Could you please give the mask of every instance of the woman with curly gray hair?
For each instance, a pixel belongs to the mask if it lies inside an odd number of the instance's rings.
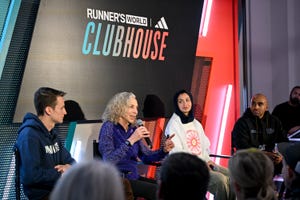
[[[121,115],[125,112],[129,99],[136,99],[136,96],[131,92],[122,92],[113,96],[108,103],[102,115],[102,120],[105,121],[110,121],[116,124],[117,124]],[[137,110],[135,115],[134,113],[134,121],[137,114]]]
[[[229,167],[231,183],[235,191],[238,200],[248,200],[252,199],[259,200],[277,200],[277,197],[273,180],[273,176],[274,166],[271,160],[261,151],[255,148],[248,148],[250,149],[239,150],[230,158],[229,163]]]
[[[148,200],[155,199],[157,186],[156,181],[139,176],[137,168],[138,162],[141,159],[145,164],[162,160],[174,146],[173,142],[171,140],[172,136],[166,140],[162,148],[154,151],[149,149],[141,140],[150,136],[150,133],[145,126],[136,126],[136,119],[138,112],[138,103],[135,95],[130,92],[122,92],[115,94],[108,103],[102,116],[103,123],[99,135],[99,144],[98,148],[100,153],[102,154],[103,160],[115,164],[123,177],[129,180],[132,188],[133,194],[136,197],[142,197]]]

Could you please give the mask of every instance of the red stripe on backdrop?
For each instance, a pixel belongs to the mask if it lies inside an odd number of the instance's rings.
[[[202,123],[205,130],[206,134],[210,139],[211,143],[211,152],[216,154],[222,120],[222,117],[225,100],[226,90],[229,84],[233,85],[232,94],[229,106],[228,116],[224,134],[223,146],[221,152],[223,154],[231,154],[231,131],[240,113],[240,94],[238,57],[238,16],[237,14],[238,0],[214,0],[212,6],[211,14],[207,36],[203,37],[199,35],[197,47],[196,56],[203,57],[212,57],[212,62],[205,102],[202,119]],[[227,159],[222,159],[220,164],[227,166]],[[198,93],[204,92],[200,90]]]

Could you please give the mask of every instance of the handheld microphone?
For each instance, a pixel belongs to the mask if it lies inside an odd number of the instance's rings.
[[[149,137],[146,137],[144,138],[149,148],[152,149],[152,143]],[[137,119],[136,123],[137,125],[137,127],[145,126],[143,124],[143,121],[140,119]]]

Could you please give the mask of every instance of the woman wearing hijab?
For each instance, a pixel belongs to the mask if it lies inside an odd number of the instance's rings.
[[[208,191],[213,194],[215,200],[231,200],[235,199],[235,195],[230,187],[229,174],[228,169],[218,165],[212,161],[211,161],[209,156],[210,152],[210,142],[208,138],[205,134],[203,128],[201,124],[198,120],[194,118],[193,102],[193,98],[191,93],[185,90],[180,90],[175,94],[173,99],[175,111],[169,121],[167,125],[165,133],[168,138],[168,135],[176,134],[172,139],[174,144],[174,148],[169,153],[181,152],[185,152],[190,153],[197,156],[206,162],[209,169],[210,179],[208,187]]]

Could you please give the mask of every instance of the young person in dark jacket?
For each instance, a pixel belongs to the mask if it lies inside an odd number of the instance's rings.
[[[45,87],[41,87],[35,92],[34,99],[34,103],[37,114],[27,113],[24,118],[21,126],[18,132],[18,137],[15,145],[20,154],[20,171],[21,181],[25,195],[31,200],[48,199],[51,192],[56,182],[60,177],[70,166],[75,161],[61,143],[54,129],[53,129],[56,123],[62,123],[66,111],[64,105],[64,98],[65,92],[59,91],[55,89]]]
[[[232,144],[236,149],[236,150],[249,148],[252,147],[258,148],[264,151],[272,160],[275,166],[275,174],[279,174],[281,172],[282,164],[282,156],[276,152],[275,144],[281,142],[287,141],[286,135],[282,127],[281,123],[277,117],[271,115],[268,110],[268,105],[267,98],[262,94],[255,94],[251,99],[251,103],[250,107],[245,112],[242,117],[237,120],[232,131]]]
[[[169,139],[166,140],[161,149],[153,151],[143,144],[142,139],[150,136],[150,134],[146,127],[142,126],[136,127],[136,119],[138,112],[138,103],[134,94],[130,92],[122,92],[115,94],[108,103],[102,116],[104,122],[99,133],[99,152],[103,155],[103,160],[115,164],[124,178],[129,179],[132,189],[134,197],[142,197],[148,200],[152,200],[156,199],[156,195],[157,185],[155,180],[149,179],[139,176],[137,168],[139,159],[146,163],[160,161],[165,157],[174,146],[171,138],[175,135],[171,135]]]

